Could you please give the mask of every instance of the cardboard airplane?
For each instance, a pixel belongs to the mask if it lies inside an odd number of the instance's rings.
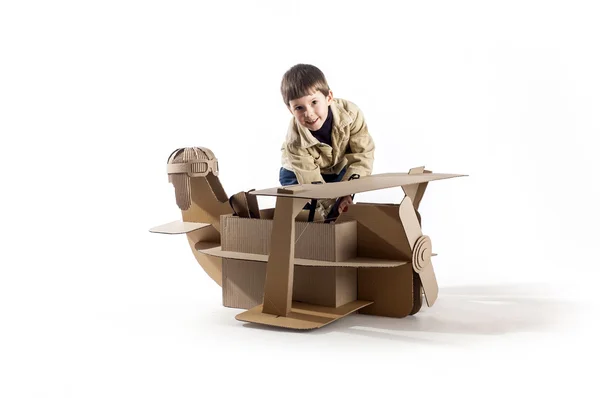
[[[385,173],[336,183],[296,185],[244,192],[228,197],[219,181],[217,160],[209,148],[178,148],[169,157],[167,164],[168,180],[174,185],[177,203],[182,211],[182,220],[152,228],[149,232],[169,234],[185,234],[196,259],[210,277],[222,287],[224,306],[247,310],[235,316],[237,320],[291,329],[312,329],[321,327],[354,312],[399,318],[415,314],[420,310],[424,296],[427,305],[432,306],[438,297],[438,287],[431,261],[433,255],[431,239],[421,232],[421,219],[418,209],[428,183],[432,181],[457,177],[462,175],[433,173],[421,167],[412,169],[407,173]],[[399,204],[355,203],[333,220],[313,217],[316,201],[398,186],[403,188],[405,195]],[[259,195],[276,196],[275,209],[259,209],[257,199]]]

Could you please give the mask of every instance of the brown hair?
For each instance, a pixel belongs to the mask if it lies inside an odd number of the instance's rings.
[[[304,64],[297,64],[288,70],[284,75],[281,84],[281,93],[285,104],[288,106],[290,101],[312,94],[317,91],[319,91],[326,96],[329,94],[330,89],[324,75],[320,69],[312,65]]]

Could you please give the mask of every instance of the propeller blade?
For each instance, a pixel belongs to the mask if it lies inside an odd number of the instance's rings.
[[[418,273],[424,293],[425,297],[428,307],[432,307],[436,300],[438,296],[438,286],[437,282],[431,261],[427,261],[424,266]]]
[[[438,296],[438,286],[431,261],[432,249],[430,237],[422,235],[420,226],[415,209],[410,198],[406,195],[400,205],[399,214],[407,238],[412,251],[412,257],[413,269],[419,276],[428,307],[431,307],[435,302]]]
[[[414,246],[417,241],[422,235],[421,228],[411,199],[406,195],[399,206],[399,216],[411,249],[414,250]]]

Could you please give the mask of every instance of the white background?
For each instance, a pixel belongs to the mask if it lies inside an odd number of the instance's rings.
[[[600,13],[594,1],[419,1],[305,1],[293,2],[229,1],[205,3],[197,1],[1,2],[0,10],[1,251],[0,255],[0,397],[53,397],[374,396],[597,396],[598,320],[597,283],[598,168],[596,137],[600,131]],[[150,235],[149,228],[181,217],[164,169],[169,153],[180,146],[205,146],[216,152],[226,193],[278,186],[279,150],[290,116],[279,95],[280,76],[295,63],[313,63],[324,71],[335,96],[354,101],[363,111],[377,146],[374,173],[401,172],[422,164],[437,172],[464,173],[470,177],[431,183],[421,206],[424,232],[432,237],[441,296],[435,306],[405,320],[354,315],[315,332],[301,333],[248,326],[233,319],[239,311],[221,307],[221,291],[196,262],[183,236]],[[357,195],[357,201],[400,202],[401,189]]]

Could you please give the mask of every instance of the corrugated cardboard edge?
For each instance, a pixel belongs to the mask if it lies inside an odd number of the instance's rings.
[[[303,330],[307,330],[319,328],[344,317],[360,309],[372,304],[374,302],[368,301],[357,300],[336,308],[319,306],[296,302],[292,302],[291,310],[287,316],[281,316],[264,313],[262,311],[262,305],[257,306],[236,316],[236,320],[284,328]]]
[[[220,286],[222,286],[222,259],[217,257],[212,256],[201,253],[196,248],[197,244],[216,245],[220,245],[220,233],[212,226],[195,230],[186,234],[189,245],[194,256],[198,263],[210,277],[212,279]]]
[[[182,234],[192,232],[198,229],[204,228],[209,226],[212,224],[206,223],[193,222],[179,221],[180,220],[154,227],[149,230],[151,233],[174,234]]]
[[[226,307],[244,309],[249,309],[262,304],[264,292],[264,282],[266,275],[266,264],[259,262],[248,262],[242,260],[222,258],[222,275],[223,280],[222,287],[222,293],[223,305]]]
[[[357,257],[353,259],[341,262],[322,261],[296,258],[294,260],[294,265],[325,267],[345,267],[368,268],[388,268],[409,265],[411,262],[400,260],[392,260]],[[268,262],[268,255],[246,253],[227,251],[223,251],[219,245],[203,242],[201,242],[196,245],[197,250],[201,253],[217,257],[253,261],[264,262]]]
[[[295,218],[305,204],[307,200],[291,198],[277,198],[270,243],[270,251],[267,263],[263,303],[263,312],[275,315],[286,316],[291,310],[292,301],[293,283],[295,236]]]
[[[357,257],[356,246],[356,221],[352,220],[327,224],[323,223],[296,221],[294,223],[295,239],[294,248],[295,257],[323,261],[342,261]],[[272,231],[274,224],[274,220],[266,218],[258,219],[253,219],[224,214],[221,218],[221,231],[222,235],[221,244],[223,250],[247,253],[268,254],[271,246]]]
[[[246,193],[246,201],[248,205],[248,209],[252,218],[261,218],[261,214],[258,202],[257,196],[249,193],[255,190],[253,189]]]
[[[421,183],[466,176],[459,174],[431,173],[424,174],[392,173],[385,174],[374,174],[370,176],[358,179],[326,184],[306,184],[292,188],[281,189],[280,187],[253,191],[252,194],[259,195],[283,197],[290,197],[310,199],[323,199],[334,198],[358,193]]]

